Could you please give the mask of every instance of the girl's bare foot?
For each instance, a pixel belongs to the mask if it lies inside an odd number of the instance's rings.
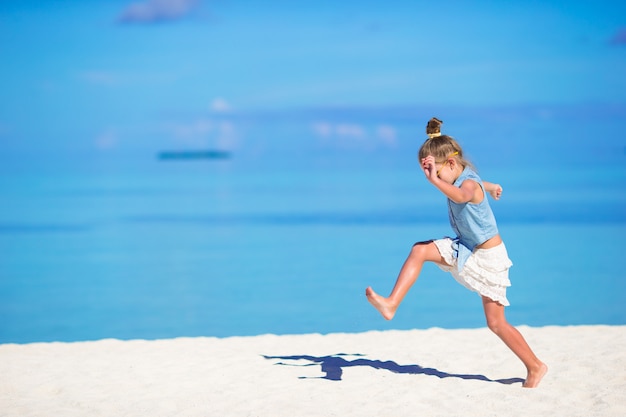
[[[534,388],[538,386],[541,380],[548,370],[548,366],[543,363],[535,370],[529,370],[527,377],[523,385],[524,388]]]
[[[386,320],[391,320],[394,316],[398,306],[393,305],[385,298],[379,295],[370,287],[366,288],[366,295],[369,301],[381,314]]]

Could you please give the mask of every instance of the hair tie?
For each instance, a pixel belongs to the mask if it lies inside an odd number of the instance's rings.
[[[431,139],[435,137],[441,136],[441,126],[444,122],[434,117],[428,121],[426,128],[426,132],[429,138]]]

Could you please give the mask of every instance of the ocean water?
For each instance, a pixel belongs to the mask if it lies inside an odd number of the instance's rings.
[[[483,327],[484,321],[480,299],[433,265],[427,265],[393,320],[387,323],[367,302],[363,291],[370,284],[380,293],[388,293],[413,242],[450,235],[445,200],[423,177],[414,160],[415,144],[388,152],[322,151],[290,158],[279,151],[274,159],[237,157],[224,161],[159,161],[152,154],[123,165],[100,161],[81,167],[5,171],[0,178],[2,189],[0,218],[0,343],[206,336],[348,332],[387,329]],[[626,157],[622,140],[617,144],[607,140],[608,161],[569,155],[563,160],[543,155],[531,161],[531,153],[496,163],[489,163],[505,151],[482,144],[481,176],[504,185],[502,201],[491,202],[513,264],[507,318],[515,325],[626,324],[626,286],[621,239],[626,233]]]

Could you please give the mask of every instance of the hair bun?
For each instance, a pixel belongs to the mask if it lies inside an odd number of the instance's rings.
[[[428,121],[426,128],[426,131],[427,135],[431,138],[442,135],[441,134],[441,126],[444,122],[434,117]]]

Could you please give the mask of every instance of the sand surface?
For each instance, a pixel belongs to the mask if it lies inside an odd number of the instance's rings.
[[[186,338],[150,341],[139,340],[123,341],[109,339],[94,342],[14,344],[0,345],[0,416],[19,416],[269,416],[273,417],[316,416],[569,416],[626,416],[626,326],[585,326],[532,328],[521,325],[520,330],[540,358],[549,365],[550,371],[537,389],[520,388],[526,371],[519,361],[489,329],[451,330],[439,329],[373,332],[355,334],[299,335],[216,338]]]

